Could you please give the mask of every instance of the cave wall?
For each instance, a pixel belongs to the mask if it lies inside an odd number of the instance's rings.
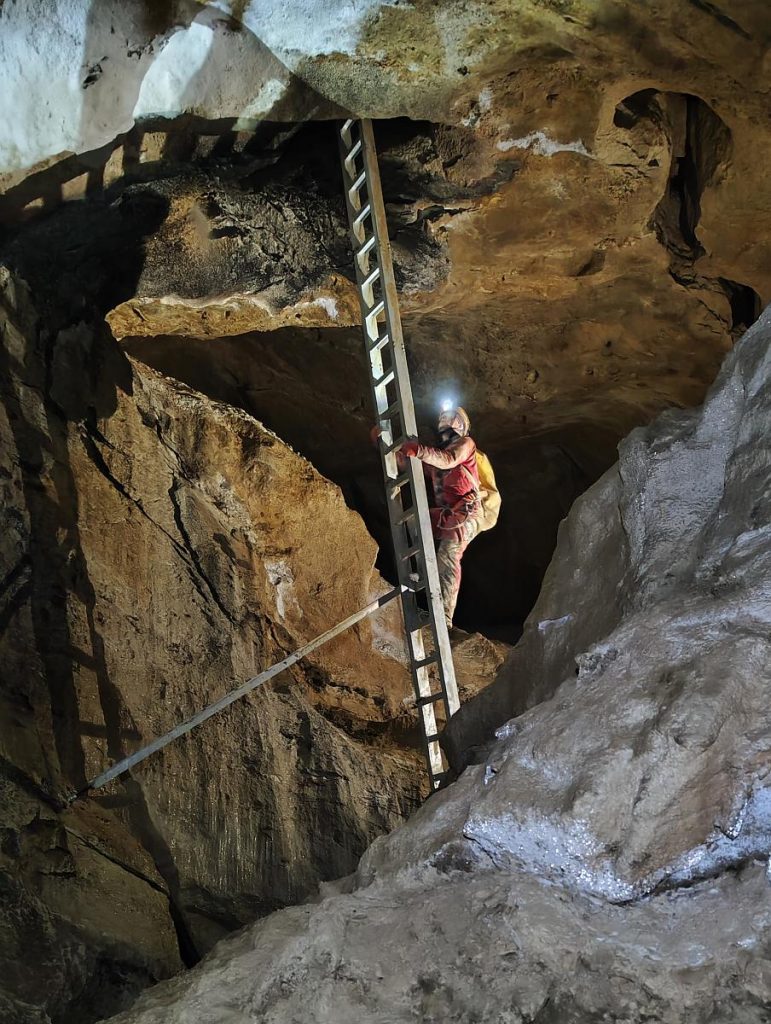
[[[3,866],[13,912],[2,942],[11,1016],[30,1021],[94,1019],[197,956],[227,929],[310,892],[319,878],[349,871],[367,840],[398,822],[419,798],[419,769],[395,618],[362,630],[279,685],[97,800],[62,811],[62,795],[112,758],[352,609],[383,584],[373,569],[376,549],[350,508],[365,512],[372,535],[381,530],[366,390],[357,384],[357,317],[330,119],[349,114],[380,117],[377,134],[419,418],[428,430],[440,395],[451,392],[470,409],[478,442],[492,456],[505,496],[501,525],[468,552],[462,622],[511,639],[519,632],[550,557],[558,522],[578,494],[612,464],[618,439],[665,408],[700,402],[722,359],[771,294],[768,156],[769,17],[765,3],[563,2],[332,5],[141,3],[23,0],[0,7],[0,78],[7,116],[0,124],[5,313],[2,612],[5,712]],[[617,604],[606,599],[629,563],[619,479],[611,471],[568,520],[540,602],[499,681],[453,728],[450,745],[459,768],[506,718],[552,695],[582,653],[619,624],[635,587],[626,577]],[[462,690],[469,697],[497,667],[501,652],[472,639],[463,658]],[[342,487],[343,496],[249,416],[256,415]],[[315,513],[312,535],[290,513],[287,493]],[[580,546],[597,557],[574,579],[568,549]],[[233,789],[215,788],[196,762],[233,776]],[[14,967],[21,949],[34,949],[34,972]],[[103,332],[104,315],[132,358],[128,360]],[[722,880],[721,900],[741,896],[741,881]],[[266,504],[267,465],[280,483]],[[431,979],[413,979],[431,1008]],[[754,940],[738,916],[736,942]],[[287,536],[308,541],[290,557]],[[120,934],[110,906],[122,906]]]
[[[391,606],[277,680],[103,790],[66,808],[65,800],[104,768],[367,603],[386,586],[373,569],[376,547],[337,489],[274,435],[244,413],[215,403],[127,359],[102,325],[79,322],[58,330],[36,311],[27,287],[4,268],[2,282],[2,508],[3,876],[11,910],[3,935],[4,983],[17,1020],[83,1021],[113,1010],[140,987],[201,955],[219,935],[278,906],[299,900],[322,879],[348,873],[372,836],[402,819],[420,798],[422,778],[396,608]]]

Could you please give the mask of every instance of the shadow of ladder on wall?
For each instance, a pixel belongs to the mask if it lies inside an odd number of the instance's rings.
[[[447,774],[444,758],[438,739],[441,719],[445,724],[460,707],[452,655],[445,621],[422,462],[413,457],[400,466],[395,452],[406,439],[417,437],[415,413],[403,339],[391,253],[371,120],[346,120],[339,129],[339,144],[361,313],[368,374],[381,437],[379,444],[397,575],[400,586],[408,655],[432,790],[437,789]]]

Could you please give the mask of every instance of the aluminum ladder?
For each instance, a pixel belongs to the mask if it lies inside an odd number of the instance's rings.
[[[459,700],[450,644],[444,615],[422,463],[413,457],[400,469],[395,452],[405,440],[418,435],[401,325],[388,232],[371,120],[346,120],[338,131],[345,192],[361,311],[367,366],[377,421],[382,431],[379,444],[398,581],[402,588],[402,605],[410,667],[422,731],[431,789],[437,789],[447,774],[438,738],[440,729],[459,708]]]

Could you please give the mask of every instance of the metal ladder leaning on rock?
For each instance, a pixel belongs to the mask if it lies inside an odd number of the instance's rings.
[[[431,790],[438,788],[447,772],[438,740],[441,718],[446,723],[460,706],[451,649],[444,616],[422,464],[413,457],[400,469],[395,451],[408,438],[417,436],[415,415],[405,351],[373,131],[371,120],[346,120],[339,129],[340,153],[362,319],[367,368],[377,420],[382,432],[379,444],[398,581],[402,588],[401,596],[410,668],[421,722]]]
[[[382,434],[380,448],[399,586],[375,600],[275,664],[225,694],[183,722],[117,762],[65,798],[65,804],[102,787],[279,674],[401,594],[410,667],[422,729],[431,787],[434,791],[447,775],[439,740],[440,721],[447,722],[459,705],[451,650],[444,616],[422,464],[412,457],[402,470],[397,463],[396,450],[406,438],[416,436],[416,423],[406,360],[371,121],[346,121],[340,131],[340,143],[367,357],[367,364],[375,407]]]

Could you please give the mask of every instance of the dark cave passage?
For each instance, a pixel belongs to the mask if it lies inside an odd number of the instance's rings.
[[[206,340],[180,337],[136,338],[123,340],[125,351],[167,376],[173,377],[214,399],[236,406],[263,422],[342,489],[347,504],[361,515],[380,548],[377,566],[386,578],[394,579],[390,539],[378,459],[368,439],[372,420],[358,328],[285,328],[272,332]],[[576,499],[615,459],[615,437],[599,425],[575,424],[535,436],[507,435],[507,428],[489,429],[497,417],[488,410],[480,410],[482,424],[474,430],[476,410],[470,409],[474,439],[492,460],[503,504],[497,528],[476,538],[463,559],[463,581],[455,623],[463,629],[514,643],[536,598],[555,545],[558,525]],[[433,438],[432,406],[435,396],[416,391],[421,437]]]

